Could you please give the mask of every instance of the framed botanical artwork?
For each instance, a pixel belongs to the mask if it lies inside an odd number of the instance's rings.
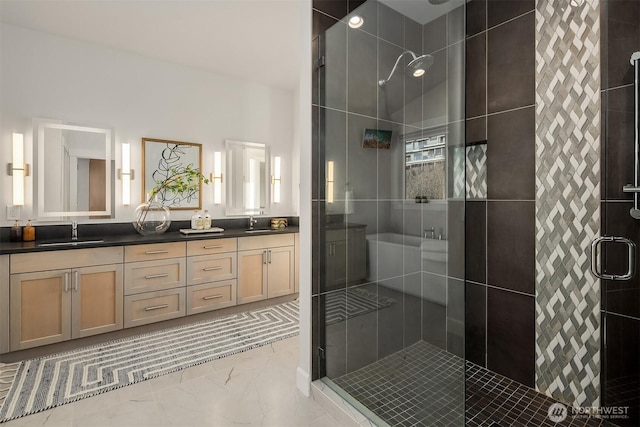
[[[202,144],[148,138],[142,138],[142,192],[143,202],[147,200],[151,190],[163,181],[188,167],[200,173],[202,162]],[[202,184],[193,189],[180,193],[175,193],[168,191],[160,191],[157,195],[157,201],[168,208],[176,210],[198,210],[202,208]]]

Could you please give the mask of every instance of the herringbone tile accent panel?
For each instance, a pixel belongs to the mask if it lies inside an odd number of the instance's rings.
[[[600,233],[600,21],[599,0],[587,0],[577,7],[570,6],[569,1],[537,0],[536,9],[536,339],[536,386],[539,391],[564,402],[580,406],[599,406],[600,379],[600,283],[590,272],[588,250],[591,240]]]
[[[487,144],[480,144],[472,146],[466,148],[466,199],[486,199],[487,195]]]

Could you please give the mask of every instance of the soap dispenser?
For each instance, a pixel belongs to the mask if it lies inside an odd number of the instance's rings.
[[[16,220],[10,231],[10,241],[13,242],[17,242],[22,241],[22,228],[19,224],[19,220]]]
[[[35,228],[32,224],[30,219],[29,219],[25,227],[24,227],[22,235],[23,235],[23,241],[34,241],[35,239]]]
[[[204,230],[208,230],[211,229],[212,221],[211,217],[207,209],[204,211],[203,222],[203,228]]]

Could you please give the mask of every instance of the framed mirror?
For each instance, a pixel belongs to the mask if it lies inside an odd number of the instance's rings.
[[[147,138],[142,138],[143,177],[142,188],[143,203],[147,200],[147,196],[154,187],[171,176],[176,172],[182,172],[188,165],[197,172],[201,171],[202,157],[202,144]],[[202,185],[198,185],[197,190],[192,190],[179,194],[168,191],[158,192],[158,200],[162,205],[174,210],[198,210],[202,208]]]
[[[113,132],[109,129],[72,125],[49,121],[35,120],[35,133],[37,141],[37,165],[35,173],[37,181],[37,207],[38,217],[47,218],[87,216],[93,218],[109,218],[113,216],[115,202],[114,198],[115,178],[112,155],[113,151]]]
[[[268,213],[270,200],[269,167],[269,150],[266,144],[239,141],[225,140],[226,156],[226,215],[243,215],[264,214]]]

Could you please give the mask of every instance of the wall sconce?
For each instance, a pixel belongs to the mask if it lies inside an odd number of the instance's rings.
[[[326,175],[327,179],[327,203],[334,203],[334,161],[327,161],[327,171]]]
[[[126,206],[130,205],[130,201],[131,195],[130,191],[131,189],[131,182],[134,178],[134,170],[131,169],[130,164],[130,143],[122,143],[122,168],[118,170],[118,178],[122,180],[122,203]]]
[[[20,206],[24,205],[24,197],[25,187],[24,178],[29,175],[29,165],[24,163],[24,138],[22,133],[12,133],[12,163],[8,163],[7,174],[13,177],[13,192],[12,197],[13,205]]]
[[[281,158],[277,155],[274,159],[274,174],[272,177],[272,183],[274,187],[273,200],[274,203],[280,203],[281,185]]]
[[[214,200],[214,204],[221,204],[222,187],[223,179],[222,169],[221,152],[214,152],[214,159],[213,172],[210,176],[210,180],[213,184]]]

